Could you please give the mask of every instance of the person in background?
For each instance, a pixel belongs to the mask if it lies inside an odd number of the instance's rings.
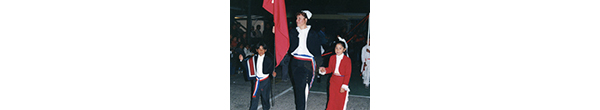
[[[365,87],[369,87],[370,79],[370,37],[368,37],[367,40],[367,45],[365,45],[362,49],[362,55],[361,60],[363,64],[362,63],[361,69],[363,80],[364,85],[365,83]]]
[[[250,44],[250,43],[249,39],[251,38],[247,37],[247,34],[241,34],[242,37],[240,38],[238,38],[238,42],[241,43],[246,44]]]
[[[247,38],[247,44],[254,44],[258,43],[255,41],[258,41],[256,35],[254,26],[249,26],[249,30],[247,32],[251,33],[249,34],[251,35],[247,36],[248,40]]]
[[[329,60],[329,65],[327,68],[321,67],[319,69],[319,73],[323,75],[326,74],[333,73],[330,79],[329,94],[329,99],[327,105],[327,110],[345,110],[346,105],[348,100],[348,94],[350,90],[348,86],[349,81],[351,76],[352,68],[351,62],[350,58],[344,55],[344,51],[346,51],[346,48],[344,42],[337,42],[335,47],[335,51],[336,55],[331,56]]]
[[[230,40],[230,48],[236,48],[239,42],[237,41],[239,41],[238,38],[239,37],[232,37]]]
[[[250,38],[256,38],[256,36],[254,32],[255,32],[255,30],[253,26],[250,26],[248,32],[250,32]]]
[[[261,30],[261,25],[257,25],[255,31],[254,29],[254,34],[256,38],[262,38],[263,34],[260,30]]]
[[[241,65],[242,64],[238,61],[241,60],[244,58],[235,57],[236,56],[246,56],[245,52],[243,50],[244,45],[245,45],[247,44],[239,43],[236,48],[233,49],[235,50],[233,50],[235,60],[234,65],[234,71],[232,72],[238,72],[240,69]]]
[[[250,45],[245,45],[245,48],[244,46],[243,50],[245,54],[245,56],[243,57],[253,56],[254,54],[251,50],[250,46],[251,47]]]
[[[321,42],[321,54],[322,54],[324,53],[326,48],[328,48],[328,46],[326,45],[328,41],[327,34],[326,36],[325,30],[326,28],[325,27],[321,27],[320,31],[319,32],[318,31]]]

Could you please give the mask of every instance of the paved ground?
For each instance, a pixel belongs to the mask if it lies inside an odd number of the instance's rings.
[[[251,82],[243,80],[243,75],[240,74],[230,75],[230,110],[245,110],[249,109],[250,104],[251,90]],[[361,84],[362,80],[359,73],[353,72],[349,85],[351,90],[348,103],[347,110],[368,110],[370,104],[369,89],[364,87],[365,86]],[[276,79],[275,84],[273,84],[273,99],[274,105],[270,108],[273,110],[291,110],[295,109],[294,98],[292,87],[290,81],[285,82],[280,80],[280,77]],[[307,104],[308,106],[307,110],[323,110],[326,108],[327,98],[326,86],[329,78],[326,74],[321,80],[314,83],[308,98]],[[259,101],[259,110],[262,110],[261,105]]]

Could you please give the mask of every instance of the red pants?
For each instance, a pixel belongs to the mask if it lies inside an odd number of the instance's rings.
[[[343,93],[340,93],[341,85],[342,87],[342,81],[343,79],[344,78],[333,75],[332,76],[330,80],[329,94],[329,98],[326,110],[345,110],[348,98],[348,91],[344,91]]]

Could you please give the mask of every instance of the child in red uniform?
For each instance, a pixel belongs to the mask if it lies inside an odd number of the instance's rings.
[[[320,67],[320,74],[324,75],[325,74],[333,73],[330,79],[329,96],[330,97],[327,106],[327,110],[345,110],[348,98],[348,92],[350,91],[348,87],[348,83],[350,79],[351,75],[351,59],[344,55],[344,51],[346,51],[345,43],[341,42],[337,42],[335,47],[335,51],[336,55],[330,57],[329,62],[328,68]]]

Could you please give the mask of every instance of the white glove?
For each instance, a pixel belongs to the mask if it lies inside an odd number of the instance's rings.
[[[350,92],[350,90],[348,86],[349,85],[344,84],[340,87],[346,90],[344,91]]]

